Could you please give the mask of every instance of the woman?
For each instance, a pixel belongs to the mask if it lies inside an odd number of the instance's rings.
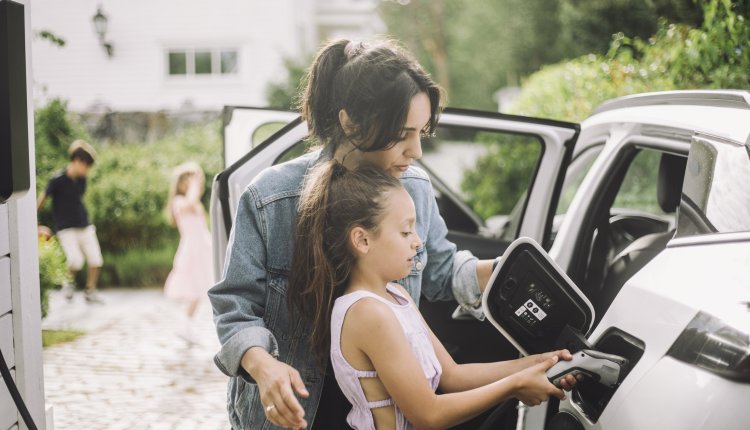
[[[431,300],[455,299],[467,309],[476,309],[481,303],[481,287],[486,284],[491,273],[492,261],[479,261],[467,251],[456,252],[456,246],[446,239],[447,229],[439,213],[428,176],[410,164],[422,156],[421,137],[435,132],[440,108],[441,90],[409,53],[390,40],[369,44],[338,40],[321,48],[307,74],[306,85],[300,108],[312,138],[322,145],[322,149],[266,170],[254,178],[241,197],[228,247],[223,279],[209,291],[222,348],[215,358],[216,365],[229,377],[228,409],[232,426],[237,429],[269,428],[270,424],[286,428],[308,427],[326,429],[344,428],[348,403],[342,395],[330,370],[324,372],[317,366],[312,353],[309,325],[288,311],[286,294],[294,240],[293,233],[302,184],[308,170],[320,162],[334,158],[350,169],[367,161],[399,178],[415,203],[417,218],[416,232],[424,243],[417,251],[415,269],[399,282],[417,303],[421,293]]]

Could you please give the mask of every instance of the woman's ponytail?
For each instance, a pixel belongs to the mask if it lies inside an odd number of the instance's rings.
[[[304,323],[311,325],[311,344],[321,366],[325,368],[330,346],[330,329],[331,313],[335,299],[343,294],[357,260],[349,244],[349,236],[352,229],[359,226],[375,233],[384,211],[383,196],[385,192],[402,186],[399,180],[381,168],[367,164],[349,170],[335,159],[317,165],[307,176],[299,203],[295,232],[295,241],[287,294],[288,307],[291,315],[298,315]]]
[[[338,117],[339,103],[335,102],[336,94],[334,83],[337,72],[347,63],[347,47],[351,42],[346,39],[338,39],[329,43],[319,51],[308,71],[304,83],[305,89],[299,108],[302,116],[307,122],[310,134],[314,136],[329,136],[333,129],[338,126]]]
[[[326,256],[325,232],[328,228],[326,217],[332,179],[335,171],[340,165],[334,161],[329,161],[316,167],[306,179],[299,207],[295,233],[295,243],[287,295],[290,314],[300,316],[303,321],[312,322],[312,341],[314,345],[328,345],[330,341],[330,312],[334,299],[334,286],[343,283],[336,276],[334,270]],[[322,364],[325,356],[321,356],[322,351],[315,350]],[[327,308],[327,312],[320,311]]]

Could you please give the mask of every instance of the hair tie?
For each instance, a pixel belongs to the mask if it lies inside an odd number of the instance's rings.
[[[347,43],[344,49],[344,52],[347,58],[347,61],[351,60],[355,57],[359,55],[363,50],[364,46],[362,42],[355,42],[351,41]]]
[[[331,179],[333,180],[337,179],[342,176],[347,172],[347,168],[341,163],[337,160],[334,160],[333,162]]]

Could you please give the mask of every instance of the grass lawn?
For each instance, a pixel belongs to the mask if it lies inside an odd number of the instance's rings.
[[[85,334],[85,333],[81,331],[71,330],[43,330],[42,335],[43,347],[46,347],[58,344],[72,341]]]

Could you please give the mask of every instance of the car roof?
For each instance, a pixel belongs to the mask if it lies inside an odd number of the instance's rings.
[[[582,123],[582,130],[606,123],[628,123],[673,130],[678,133],[682,131],[688,136],[698,132],[721,136],[744,144],[750,137],[750,91],[740,90],[692,90],[690,91],[674,91],[646,93],[622,97],[606,101],[596,108],[593,114]]]

